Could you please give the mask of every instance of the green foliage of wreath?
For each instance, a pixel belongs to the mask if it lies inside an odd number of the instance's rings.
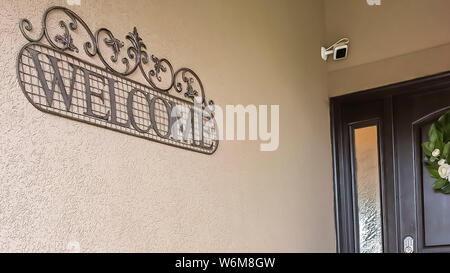
[[[433,184],[434,190],[447,194],[450,194],[450,126],[450,111],[449,111],[438,119],[437,121],[433,123],[429,131],[429,142],[422,143],[422,148],[425,155],[424,162],[425,160],[425,165],[431,177],[437,180]]]

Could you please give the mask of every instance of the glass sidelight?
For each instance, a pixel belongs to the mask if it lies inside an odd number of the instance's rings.
[[[352,128],[353,139],[353,143],[352,147],[353,151],[352,167],[353,171],[353,185],[355,229],[357,247],[361,253],[383,253],[382,223],[381,202],[381,191],[379,157],[378,125],[374,125],[366,127]]]

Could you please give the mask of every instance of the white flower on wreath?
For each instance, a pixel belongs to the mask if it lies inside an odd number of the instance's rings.
[[[441,166],[445,164],[446,162],[446,160],[444,159],[442,159],[438,161],[438,165]]]
[[[440,154],[440,150],[439,149],[435,149],[432,153],[433,158],[434,157],[438,157]]]
[[[438,172],[441,178],[448,178],[450,174],[450,165],[448,164],[444,164],[439,167]]]

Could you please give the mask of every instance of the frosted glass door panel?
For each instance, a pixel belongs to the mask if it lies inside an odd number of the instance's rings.
[[[371,126],[362,128],[354,129],[354,168],[356,181],[355,182],[357,202],[357,214],[359,226],[359,248],[361,253],[383,253],[382,238],[381,201],[380,187],[378,141],[378,130],[377,126]]]

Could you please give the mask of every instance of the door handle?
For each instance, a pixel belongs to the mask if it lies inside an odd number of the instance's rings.
[[[409,236],[408,236],[404,238],[404,248],[403,246],[404,253],[414,253],[414,241],[413,237]]]

